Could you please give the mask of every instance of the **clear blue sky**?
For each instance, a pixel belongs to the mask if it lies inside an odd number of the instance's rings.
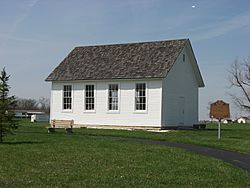
[[[227,79],[229,67],[236,57],[242,59],[250,55],[250,0],[218,0],[214,1],[208,0],[0,0],[0,68],[6,67],[7,71],[11,76],[12,93],[19,97],[28,98],[50,97],[50,84],[43,81],[47,76],[76,45],[86,45],[131,42],[174,39],[179,38],[187,38],[191,40],[196,57],[206,85],[205,89],[200,89],[200,119],[207,119],[207,111],[208,102],[222,99],[231,103],[230,97],[225,93],[229,92]],[[233,117],[240,114],[237,110],[232,110]]]

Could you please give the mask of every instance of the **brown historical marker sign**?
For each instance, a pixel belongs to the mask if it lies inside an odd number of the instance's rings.
[[[230,118],[230,115],[229,104],[224,102],[225,101],[219,100],[217,100],[217,101],[211,104],[210,107],[210,118],[211,118],[221,119]]]

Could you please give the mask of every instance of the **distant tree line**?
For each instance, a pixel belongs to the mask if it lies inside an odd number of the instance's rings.
[[[41,97],[41,98],[37,99],[39,100],[33,99],[18,98],[17,97],[16,102],[17,100],[15,109],[18,110],[38,110],[43,111],[47,113],[49,113],[50,109],[50,102],[48,98]]]

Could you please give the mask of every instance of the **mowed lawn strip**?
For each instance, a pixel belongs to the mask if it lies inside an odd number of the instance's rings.
[[[234,167],[219,160],[199,155],[179,149],[139,143],[132,143],[124,141],[115,141],[103,138],[96,138],[87,134],[85,129],[78,130],[75,134],[67,135],[61,130],[55,134],[47,134],[44,128],[44,124],[32,124],[38,127],[30,127],[20,126],[17,134],[8,136],[6,144],[0,144],[0,183],[1,187],[167,187],[178,187],[182,186],[187,187],[250,187],[250,173]]]
[[[250,154],[250,124],[221,124],[221,138],[222,139],[218,140],[217,124],[212,124],[207,124],[207,129],[203,130],[173,130],[169,132],[165,132],[159,133],[143,131],[136,130],[136,131],[119,130],[95,129],[74,129],[74,134],[81,135],[93,135],[91,136],[100,135],[105,135],[126,137],[137,138],[151,139],[155,140],[170,141],[182,143],[187,143],[194,144],[216,148],[240,152]],[[20,128],[15,132],[39,132],[43,133],[46,132],[45,127],[49,127],[49,123],[32,123],[26,120],[23,120],[19,122]],[[63,130],[58,131],[63,133]]]
[[[203,130],[173,130],[169,132],[158,133],[152,132],[141,131],[111,130],[95,129],[75,130],[76,133],[90,135],[108,135],[125,137],[140,138],[157,140],[178,142],[183,143],[195,144],[209,147],[228,150],[242,152],[240,153],[245,153],[250,154],[250,124],[238,124],[222,125],[221,134],[221,138],[222,139],[218,140],[217,124],[208,124],[207,129]]]

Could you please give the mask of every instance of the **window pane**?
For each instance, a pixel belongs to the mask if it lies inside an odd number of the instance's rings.
[[[141,93],[142,95],[140,96],[146,96],[146,94],[145,89],[141,91],[143,92]]]
[[[63,88],[63,109],[71,109],[72,105],[72,86],[70,85],[64,85]]]
[[[85,85],[85,110],[94,110],[94,85]]]
[[[136,90],[140,89],[139,88],[139,84],[136,84]]]
[[[136,104],[136,110],[141,110],[139,108],[139,104]]]
[[[118,84],[111,84],[107,87],[109,88],[108,95],[108,110],[118,110]]]
[[[94,103],[94,98],[90,98],[90,103]]]
[[[146,84],[144,83],[138,83],[136,84],[135,99],[135,109],[138,110],[146,110]]]
[[[143,97],[142,99],[142,103],[146,104],[146,97]]]
[[[139,96],[143,96],[143,91],[141,90],[139,90]]]
[[[112,98],[107,99],[109,100],[109,104],[112,104]]]
[[[114,110],[118,110],[118,104],[116,104],[118,103],[114,104]]]

